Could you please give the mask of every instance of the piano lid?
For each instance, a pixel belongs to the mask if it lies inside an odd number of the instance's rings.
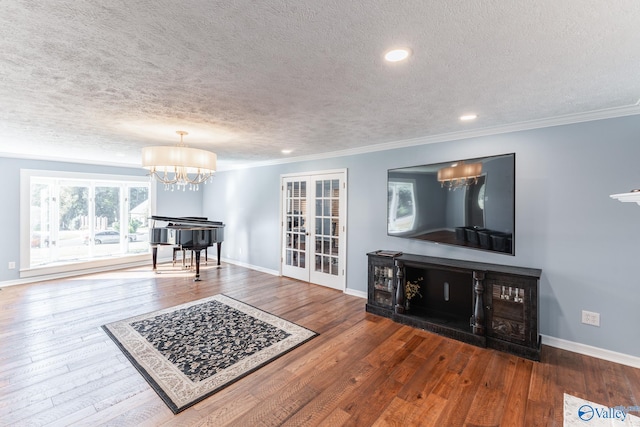
[[[224,226],[224,223],[220,221],[210,221],[205,217],[177,217],[155,216],[151,216],[150,219],[155,220],[174,223],[180,224],[180,223],[184,224],[199,225],[211,227],[217,227]]]

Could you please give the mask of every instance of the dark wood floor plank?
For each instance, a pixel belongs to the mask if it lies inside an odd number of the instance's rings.
[[[193,282],[193,273],[162,264],[159,275],[144,267],[8,287],[0,292],[0,426],[62,425],[173,426],[301,425],[306,426],[456,426],[461,425],[562,426],[564,392],[607,406],[640,406],[640,370],[549,347],[543,347],[541,363],[465,344],[364,312],[365,300],[331,289],[228,264],[203,266],[201,282]],[[99,326],[151,311],[222,293],[320,333],[317,337],[176,416],[167,407]]]
[[[554,364],[557,368],[557,382],[559,387],[565,390],[572,390],[574,394],[579,395],[590,393],[586,388],[585,381],[585,376],[586,368],[583,363],[584,359],[577,353],[565,351],[556,351],[552,353],[556,356]]]
[[[507,426],[526,426],[524,416],[527,409],[526,407],[528,400],[532,367],[535,362],[520,358],[515,358],[515,368],[512,381],[507,390],[507,398],[501,420],[501,424]]]
[[[341,366],[337,369],[324,371],[322,375],[315,377],[311,384],[314,388],[322,391],[308,403],[296,413],[291,416],[283,425],[288,426],[313,425],[318,425],[333,416],[343,399],[360,386],[374,372],[374,368],[366,362],[356,362],[345,369]],[[340,412],[340,414],[346,414],[346,412]]]
[[[626,368],[611,362],[605,361],[597,361],[603,371],[603,376],[606,382],[606,392],[609,397],[607,406],[613,407],[618,406],[640,406],[640,402],[636,401],[636,396],[640,387],[640,383],[632,384],[629,380],[630,376]]]
[[[503,416],[506,407],[507,393],[512,382],[515,369],[515,358],[509,355],[495,351],[492,356],[482,378],[466,419],[466,424],[473,425],[499,425]]]
[[[393,426],[402,427],[419,426],[423,427],[434,426],[438,426],[437,421],[442,409],[446,404],[446,400],[434,394],[432,394],[418,404],[409,404],[403,399],[395,397],[386,409],[372,425],[372,427]]]
[[[548,425],[555,425],[559,426],[563,424],[563,405],[565,392],[572,393],[560,384],[559,376],[562,369],[559,364],[560,356],[565,351],[550,346],[541,357],[543,363],[534,365],[529,397],[533,402],[529,402],[526,423],[534,422],[529,416],[532,412],[538,418],[534,421],[543,420]]]
[[[290,418],[310,401],[318,395],[319,391],[309,386],[305,380],[299,380],[284,389],[281,389],[281,393],[274,394],[263,400],[258,404],[251,408],[251,410],[240,417],[234,420],[234,424],[241,426],[280,426]]]
[[[449,362],[461,344],[452,340],[440,340],[440,344],[418,369],[410,379],[406,382],[397,395],[408,402],[413,402],[426,398],[438,384],[446,373]]]
[[[484,349],[474,352],[468,363],[453,386],[447,400],[447,404],[443,409],[437,422],[438,425],[456,426],[464,424],[464,421],[467,417],[472,403],[478,390],[482,385],[482,379],[487,366],[492,356],[493,351]]]

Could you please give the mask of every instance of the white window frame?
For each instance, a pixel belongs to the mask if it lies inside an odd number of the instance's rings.
[[[107,267],[132,265],[136,265],[145,261],[150,262],[149,253],[125,255],[107,259],[93,260],[62,264],[53,266],[30,267],[30,191],[32,178],[69,179],[86,182],[95,181],[106,184],[120,183],[137,183],[149,185],[149,204],[150,212],[155,211],[156,186],[151,184],[147,176],[120,175],[43,170],[21,169],[20,176],[20,278],[31,278],[39,276],[62,276],[72,272],[76,274],[84,270],[88,272],[101,270]]]

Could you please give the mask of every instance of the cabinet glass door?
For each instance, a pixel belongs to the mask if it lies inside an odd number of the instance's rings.
[[[393,266],[377,265],[373,265],[373,275],[372,279],[373,289],[373,302],[376,304],[386,308],[392,308],[393,294]]]

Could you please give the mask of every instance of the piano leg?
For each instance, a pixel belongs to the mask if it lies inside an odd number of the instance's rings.
[[[152,259],[153,271],[157,272],[157,245],[152,245]]]
[[[196,269],[196,273],[194,281],[201,281],[200,276],[200,266],[201,250],[195,250],[195,259]]]
[[[220,266],[221,264],[221,248],[222,242],[217,242],[217,265]]]

